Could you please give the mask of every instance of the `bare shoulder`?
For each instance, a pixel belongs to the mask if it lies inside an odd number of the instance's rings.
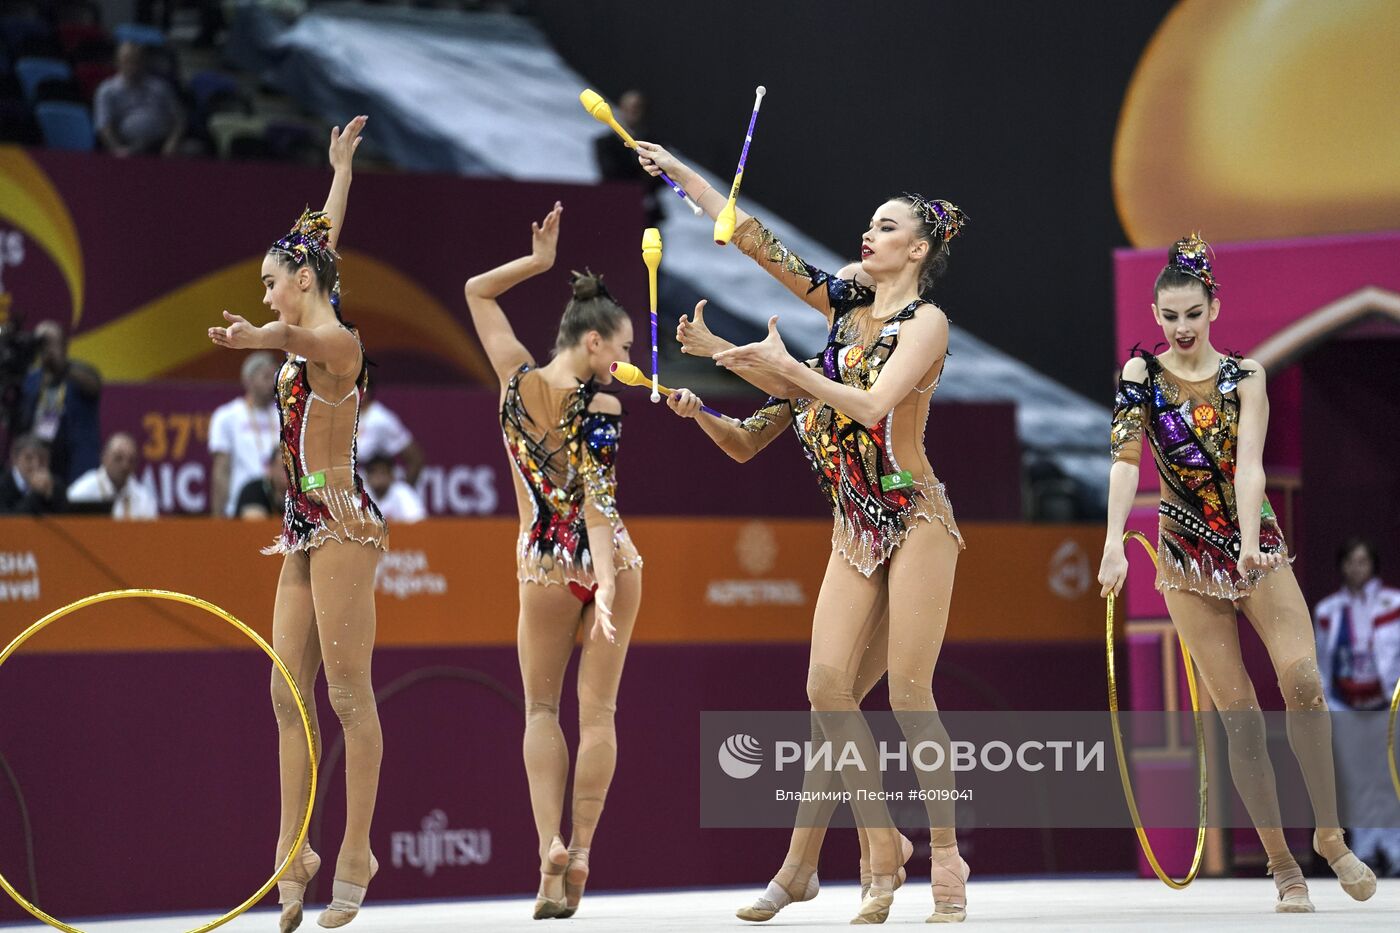
[[[1125,362],[1122,372],[1122,378],[1126,381],[1138,383],[1146,383],[1148,376],[1147,362],[1139,356],[1133,356]]]
[[[589,405],[590,411],[614,415],[622,415],[622,406],[620,400],[614,395],[603,392],[599,392],[594,396]]]
[[[934,327],[946,331],[949,326],[949,320],[946,314],[936,303],[924,301],[915,310],[914,319],[925,321]]]
[[[1258,399],[1267,400],[1267,393],[1265,373],[1263,368],[1257,361],[1246,358],[1239,361],[1239,368],[1249,378],[1241,378],[1237,385],[1237,392],[1242,402]]]
[[[1251,379],[1256,379],[1262,382],[1265,378],[1265,371],[1263,366],[1255,360],[1251,358],[1244,358],[1239,361],[1239,367],[1243,371],[1251,374]]]

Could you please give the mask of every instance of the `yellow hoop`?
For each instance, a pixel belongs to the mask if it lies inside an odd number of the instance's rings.
[[[171,591],[147,589],[125,589],[101,593],[79,600],[48,614],[22,632],[0,654],[0,666],[28,640],[53,622],[73,612],[91,605],[111,600],[127,598],[153,598],[185,603],[207,611],[233,626],[254,642],[271,660],[290,688],[303,722],[307,737],[310,766],[307,805],[298,834],[287,856],[270,879],[242,904],[220,918],[193,929],[187,933],[206,933],[231,921],[258,903],[277,883],[290,866],[306,838],[311,818],[317,780],[317,765],[314,740],[314,729],[308,710],[291,673],[269,644],[252,629],[223,609],[197,597]],[[50,916],[19,894],[1,873],[0,885],[11,898],[33,916],[51,926],[68,933],[84,932]]]
[[[1196,734],[1200,804],[1198,830],[1194,855],[1188,873],[1179,882],[1162,869],[1151,846],[1141,820],[1132,788],[1120,728],[1114,651],[1115,641],[1115,594],[1107,596],[1106,629],[1107,670],[1110,712],[1117,762],[1126,799],[1140,845],[1151,867],[1159,879],[1173,889],[1184,889],[1196,878],[1203,855],[1208,812],[1208,780],[1205,744],[1193,663],[1187,647],[1178,637],[1184,662]],[[1137,540],[1150,556],[1155,567],[1158,561],[1156,552],[1146,537],[1139,532],[1131,531],[1123,534],[1123,541]],[[1392,760],[1392,776],[1396,772]],[[1400,689],[1396,696],[1400,701]]]
[[[1389,711],[1387,743],[1387,761],[1393,788],[1397,796],[1400,797],[1400,776],[1397,772],[1397,768],[1395,752],[1395,737],[1397,714],[1400,710],[1400,681],[1398,681],[1393,693]]]

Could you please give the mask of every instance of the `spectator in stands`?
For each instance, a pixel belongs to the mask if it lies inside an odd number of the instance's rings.
[[[659,227],[665,215],[661,199],[668,186],[658,178],[653,178],[639,167],[635,153],[625,147],[615,133],[610,130],[594,140],[596,162],[603,180],[639,181],[644,183],[643,207],[647,226]],[[620,124],[636,138],[651,139],[650,129],[646,122],[646,100],[641,91],[633,89],[623,93],[614,114]]]
[[[263,474],[248,481],[239,492],[236,505],[236,515],[243,519],[260,519],[281,516],[284,510],[287,482],[286,471],[281,458],[281,449],[278,445],[273,447],[268,457]]]
[[[69,504],[86,503],[108,503],[113,518],[143,520],[158,518],[158,506],[154,493],[132,478],[138,459],[138,447],[132,436],[123,432],[118,432],[109,438],[103,450],[101,465],[78,478],[69,488],[67,495]]]
[[[379,456],[368,461],[365,468],[366,482],[370,493],[386,521],[402,523],[415,523],[427,517],[427,511],[424,503],[416,490],[406,482],[395,479],[394,461],[387,456]]]
[[[34,336],[39,339],[38,366],[27,375],[22,387],[20,431],[33,433],[48,445],[52,471],[65,485],[98,465],[101,445],[98,414],[102,382],[99,372],[90,365],[68,358],[67,338],[61,325],[54,321],[44,321],[35,327]]]
[[[278,361],[271,352],[254,352],[245,359],[240,373],[245,394],[217,408],[211,418],[209,428],[209,449],[212,455],[210,509],[213,516],[235,516],[239,497],[246,484],[263,475],[268,450],[278,445],[280,424],[274,397]]]
[[[10,469],[0,476],[0,513],[38,515],[64,511],[66,507],[65,484],[50,471],[50,446],[30,432],[17,437],[11,449]]]
[[[168,82],[145,71],[143,48],[132,42],[124,42],[119,46],[116,58],[118,74],[101,83],[94,95],[94,125],[106,148],[115,155],[123,156],[159,153],[169,155],[176,151],[185,130],[185,114]]]
[[[424,456],[417,442],[396,414],[375,399],[372,386],[364,395],[357,435],[357,457],[362,464],[378,457],[386,457],[400,462],[405,478],[410,485],[416,484],[424,463]]]
[[[1343,582],[1342,588],[1316,605],[1315,614],[1318,655],[1328,706],[1335,714],[1334,742],[1344,819],[1350,828],[1353,851],[1361,861],[1377,867],[1383,858],[1388,875],[1400,878],[1400,829],[1393,828],[1394,799],[1384,755],[1388,728],[1386,712],[1400,672],[1400,590],[1384,586],[1378,575],[1379,561],[1375,546],[1367,540],[1352,537],[1339,550],[1337,559]],[[1370,715],[1349,715],[1347,711],[1368,711]]]

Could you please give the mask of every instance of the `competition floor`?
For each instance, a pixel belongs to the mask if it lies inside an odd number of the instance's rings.
[[[1050,932],[1140,930],[1209,933],[1295,929],[1393,932],[1400,928],[1400,880],[1381,880],[1377,894],[1367,903],[1355,904],[1329,879],[1309,879],[1317,914],[1276,916],[1270,909],[1274,889],[1269,880],[1200,880],[1183,892],[1172,891],[1156,880],[1104,879],[974,880],[968,925],[959,928],[988,933],[1029,930]],[[816,901],[790,906],[768,924],[746,924],[733,917],[733,910],[758,893],[758,888],[689,890],[657,893],[589,894],[583,911],[563,927],[530,919],[531,899],[522,898],[445,902],[370,903],[349,929],[361,933],[452,933],[501,930],[692,931],[786,928],[806,930],[845,930],[858,902],[858,889],[850,883],[825,886]],[[182,933],[210,920],[210,916],[161,916],[76,923],[86,933]],[[887,925],[923,924],[932,904],[928,889],[910,885],[899,892]],[[234,933],[264,933],[276,929],[275,913],[263,910],[247,914],[220,929]],[[309,912],[301,931],[317,931],[314,912]],[[36,922],[2,928],[46,930]]]

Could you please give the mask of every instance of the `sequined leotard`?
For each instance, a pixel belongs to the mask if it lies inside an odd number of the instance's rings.
[[[946,491],[928,463],[923,442],[930,402],[943,368],[940,359],[931,383],[908,394],[877,424],[868,429],[829,405],[815,399],[771,400],[743,425],[757,431],[791,409],[794,429],[833,508],[833,547],[867,577],[888,559],[918,520],[938,520],[963,545]],[[917,300],[883,322],[873,322],[867,313],[875,292],[859,283],[834,277],[802,261],[752,217],[736,230],[734,241],[737,247],[810,305],[830,316],[830,328],[824,353],[806,363],[830,379],[870,391],[897,345],[902,324],[912,318],[921,303]],[[863,327],[878,327],[872,338],[862,338]]]
[[[1147,365],[1148,379],[1144,384],[1121,379],[1113,408],[1112,447],[1113,459],[1139,463],[1144,429],[1150,441],[1160,478],[1158,586],[1235,601],[1247,595],[1262,573],[1253,570],[1247,579],[1237,567],[1241,546],[1234,482],[1240,407],[1236,385],[1253,373],[1240,367],[1238,358],[1223,356],[1216,377],[1194,382],[1174,376],[1151,354],[1138,350]],[[1281,551],[1286,545],[1267,499],[1261,505],[1260,552]]]
[[[613,534],[614,566],[618,571],[642,567],[642,561],[621,519],[616,504],[616,461],[622,420],[617,415],[587,410],[597,390],[592,381],[564,391],[550,386],[537,369],[526,363],[510,378],[503,396],[500,419],[506,448],[513,466],[521,526],[517,549],[517,573],[520,582],[569,585],[577,593],[596,584],[588,536],[588,525],[610,524]]]
[[[356,440],[360,402],[365,376],[334,376],[321,365],[290,354],[279,371],[276,386],[281,425],[281,451],[288,480],[282,535],[263,553],[272,554],[310,550],[329,541],[351,541],[387,549],[388,531],[382,515],[365,490],[356,468]]]

